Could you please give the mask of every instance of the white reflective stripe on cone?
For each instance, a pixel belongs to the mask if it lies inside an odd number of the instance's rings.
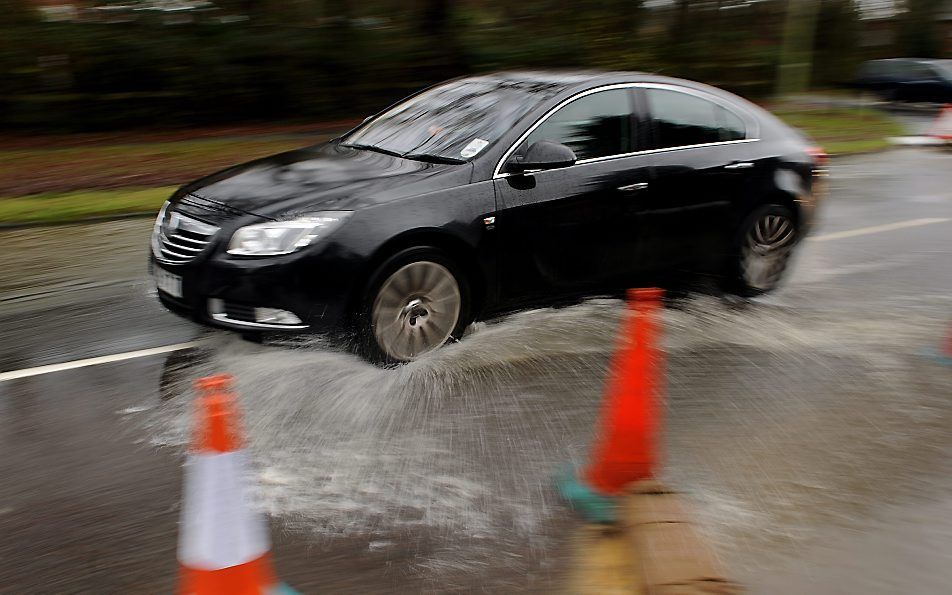
[[[239,565],[261,557],[271,549],[266,520],[252,508],[245,481],[245,457],[243,451],[216,454],[192,453],[186,463],[178,558],[183,565],[197,570],[216,570]]]

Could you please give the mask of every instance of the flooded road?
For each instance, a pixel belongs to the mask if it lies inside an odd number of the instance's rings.
[[[141,266],[151,221],[134,220],[54,230],[0,232],[0,370],[8,371],[198,339],[198,349],[0,382],[0,474],[0,586],[15,592],[153,592],[172,589],[181,457],[191,419],[191,381],[204,374],[225,371],[235,374],[259,481],[256,500],[272,517],[278,572],[301,591],[557,591],[569,562],[567,545],[576,522],[555,497],[549,478],[566,461],[584,461],[623,304],[599,298],[572,307],[529,311],[475,326],[463,340],[402,368],[385,371],[316,343],[285,347],[252,345],[224,333],[201,332],[157,307]],[[668,383],[665,481],[690,494],[706,531],[737,579],[758,593],[943,593],[952,578],[952,462],[952,371],[922,355],[943,342],[952,320],[952,202],[950,154],[905,149],[834,162],[830,198],[784,289],[750,304],[694,295],[664,312]],[[39,265],[11,248],[39,241],[50,247]]]

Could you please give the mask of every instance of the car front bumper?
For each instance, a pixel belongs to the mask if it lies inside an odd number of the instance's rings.
[[[181,279],[179,296],[158,288],[159,301],[170,311],[204,325],[245,332],[261,331],[291,333],[340,331],[347,328],[356,267],[336,259],[316,258],[312,254],[300,253],[281,257],[237,259],[215,254],[183,264],[172,264],[159,261],[151,254],[149,263],[150,273],[154,274],[157,267]],[[261,309],[290,313],[294,318],[283,316],[280,322],[273,317],[260,318]]]

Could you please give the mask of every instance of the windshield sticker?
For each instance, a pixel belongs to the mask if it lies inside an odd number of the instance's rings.
[[[487,146],[488,146],[489,142],[479,138],[475,138],[461,150],[460,155],[464,158],[469,158],[475,156]]]

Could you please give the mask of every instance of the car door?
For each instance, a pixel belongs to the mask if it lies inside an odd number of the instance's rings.
[[[500,295],[505,302],[523,302],[556,295],[576,294],[619,282],[636,268],[639,245],[638,221],[635,197],[647,183],[650,172],[643,155],[630,155],[638,145],[632,120],[632,94],[626,86],[586,92],[564,103],[541,118],[520,140],[506,160],[524,153],[532,143],[543,140],[564,144],[575,152],[578,161],[570,167],[519,174],[499,174],[494,181],[497,205],[496,227],[500,238]]]
[[[761,165],[752,158],[748,130],[752,124],[711,96],[691,89],[660,85],[643,89],[652,131],[652,143],[656,150],[652,153],[653,177],[648,188],[641,198],[643,211],[644,248],[654,270],[688,268],[719,256],[732,229],[732,208]]]

